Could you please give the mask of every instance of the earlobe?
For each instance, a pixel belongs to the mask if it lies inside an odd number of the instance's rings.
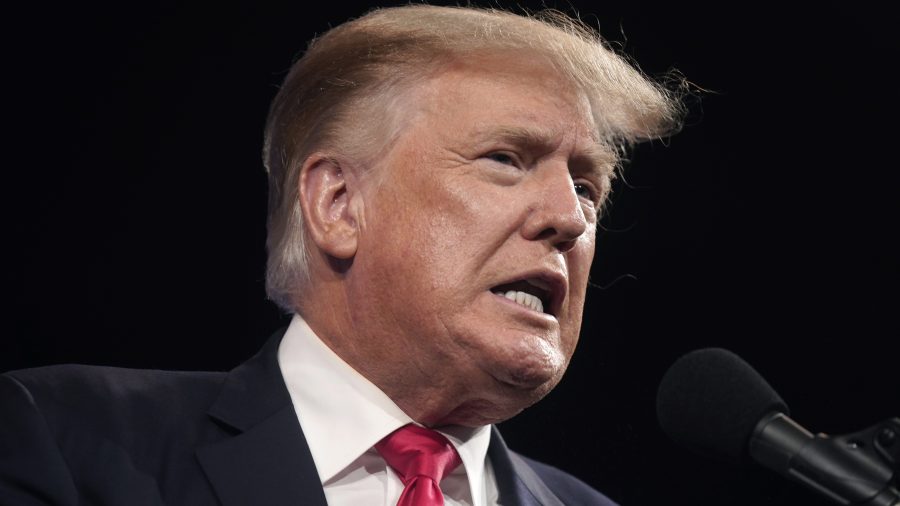
[[[299,199],[309,237],[321,251],[332,257],[343,260],[351,259],[356,254],[358,233],[357,220],[350,205],[351,192],[356,189],[348,185],[348,174],[337,160],[322,153],[314,153],[305,160],[300,172],[299,183]]]

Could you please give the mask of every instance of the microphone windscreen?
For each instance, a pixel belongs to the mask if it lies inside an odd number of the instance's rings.
[[[657,395],[657,417],[663,431],[674,441],[699,453],[716,459],[738,463],[743,461],[749,440],[756,425],[768,412],[788,413],[788,408],[778,394],[750,365],[730,351],[719,348],[708,348],[691,352],[678,359],[663,376]]]

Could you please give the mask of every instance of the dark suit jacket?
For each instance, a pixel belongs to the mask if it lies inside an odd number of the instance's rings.
[[[49,505],[151,505],[298,506],[326,504],[320,481],[275,358],[283,332],[278,332],[255,357],[228,373],[176,372],[65,365],[10,372],[0,376],[0,506]],[[501,505],[613,505],[607,498],[569,475],[509,451],[495,427],[488,452],[498,481]]]

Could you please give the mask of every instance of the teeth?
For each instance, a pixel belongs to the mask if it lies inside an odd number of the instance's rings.
[[[522,291],[513,291],[511,290],[504,293],[499,293],[497,294],[503,296],[508,299],[535,311],[543,313],[544,311],[542,301],[537,297]]]

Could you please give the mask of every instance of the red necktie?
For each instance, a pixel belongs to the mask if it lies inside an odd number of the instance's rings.
[[[400,428],[387,436],[374,446],[388,464],[399,476],[405,487],[396,506],[444,506],[443,495],[439,487],[441,479],[452,472],[462,461],[450,442],[442,435],[432,430],[410,424]]]

